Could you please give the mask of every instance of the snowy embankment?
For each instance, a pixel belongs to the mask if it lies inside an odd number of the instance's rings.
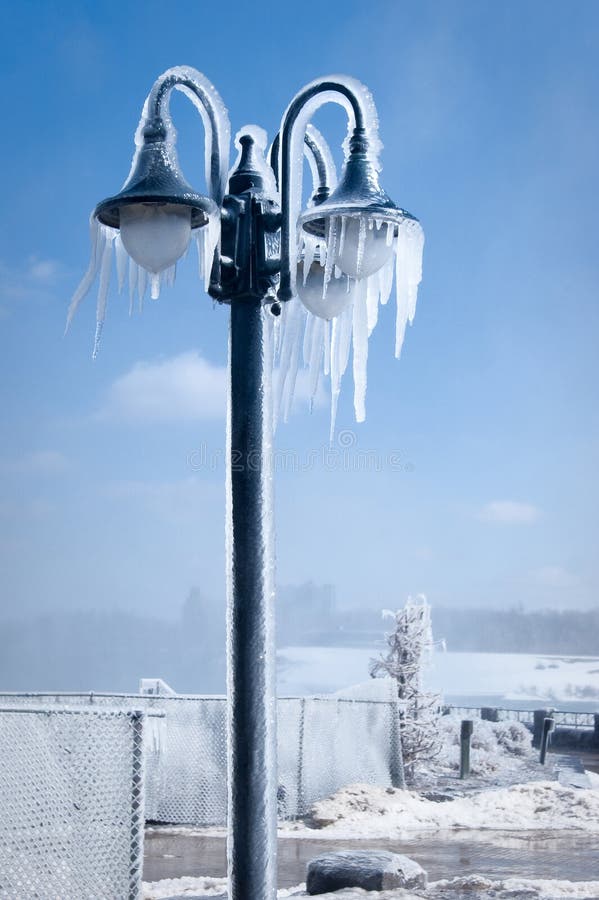
[[[570,789],[553,782],[542,781],[472,794],[444,802],[436,802],[410,792],[369,785],[354,785],[343,789],[330,798],[314,804],[310,827],[303,823],[291,822],[281,826],[284,832],[307,838],[347,839],[359,837],[397,839],[409,831],[460,829],[491,830],[521,830],[578,829],[599,834],[599,791],[590,789]]]

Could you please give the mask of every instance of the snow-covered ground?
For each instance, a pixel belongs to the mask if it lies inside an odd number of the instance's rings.
[[[419,900],[423,898],[431,900],[448,900],[467,897],[471,900],[491,900],[505,898],[512,900],[579,900],[599,900],[599,881],[581,882],[518,878],[511,878],[495,881],[480,875],[472,875],[429,883],[428,888],[417,893],[402,890],[376,891],[364,891],[360,889],[348,889],[320,895],[321,900]],[[226,890],[226,879],[218,879],[185,877],[178,879],[169,879],[144,885],[143,900],[164,900],[171,897],[207,897],[222,896]],[[304,884],[290,890],[284,889],[278,891],[278,898],[306,896]]]
[[[599,712],[599,657],[576,657],[533,654],[467,653],[436,652],[427,679],[430,688],[443,694],[446,702],[458,705],[491,705],[526,708],[533,708],[547,704],[559,705],[560,709],[582,709]],[[279,694],[284,695],[299,695],[337,691],[349,685],[362,682],[368,677],[369,661],[379,654],[377,648],[317,647],[288,647],[279,651]]]

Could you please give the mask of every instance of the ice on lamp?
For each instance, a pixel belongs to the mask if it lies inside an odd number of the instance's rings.
[[[341,314],[350,304],[352,300],[353,285],[349,278],[337,271],[338,277],[332,278],[326,264],[326,247],[323,243],[317,244],[311,239],[307,239],[304,246],[303,258],[298,267],[296,283],[298,295],[306,309],[315,316],[323,319],[330,320]]]
[[[392,241],[388,240],[388,228],[365,216],[343,216],[341,224],[341,233],[339,237],[339,248],[337,253],[336,264],[344,273],[354,278],[361,279],[369,277],[383,267],[389,260],[393,253]]]
[[[186,252],[191,235],[191,208],[178,204],[164,204],[136,203],[123,206],[120,211],[120,234],[123,245],[132,258],[147,271],[156,274],[172,266]]]

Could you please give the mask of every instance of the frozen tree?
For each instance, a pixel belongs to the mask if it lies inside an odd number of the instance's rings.
[[[441,747],[439,736],[440,696],[425,690],[423,684],[423,671],[430,662],[434,646],[432,632],[430,607],[424,595],[419,595],[414,599],[409,597],[405,607],[394,612],[385,609],[382,616],[394,619],[394,629],[386,635],[387,651],[377,659],[370,661],[370,677],[392,677],[396,681],[399,704],[400,727],[405,773],[408,779],[414,778],[418,762],[431,760],[439,754]]]

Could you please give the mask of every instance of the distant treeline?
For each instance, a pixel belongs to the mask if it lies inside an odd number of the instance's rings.
[[[516,609],[498,610],[433,608],[433,626],[435,637],[446,639],[448,651],[522,652],[575,655],[599,655],[599,608],[583,611],[561,611],[553,610],[524,612]]]
[[[136,692],[140,677],[162,677],[179,692],[225,693],[225,605],[207,601],[197,589],[190,593],[177,622],[123,612],[98,612],[56,613],[35,618],[0,622],[0,691],[109,691]],[[432,607],[433,637],[445,640],[449,651],[530,652],[544,654],[599,655],[599,610],[525,612],[518,610],[453,609]],[[309,584],[278,590],[277,634],[279,645],[366,646],[376,651],[390,625],[377,610],[338,608],[332,587]]]
[[[137,692],[140,677],[161,677],[180,692],[225,693],[225,641],[224,608],[216,612],[212,605],[204,603],[199,595],[191,593],[178,622],[173,622],[121,612],[96,612],[58,613],[31,619],[0,623],[0,691],[62,691]]]

